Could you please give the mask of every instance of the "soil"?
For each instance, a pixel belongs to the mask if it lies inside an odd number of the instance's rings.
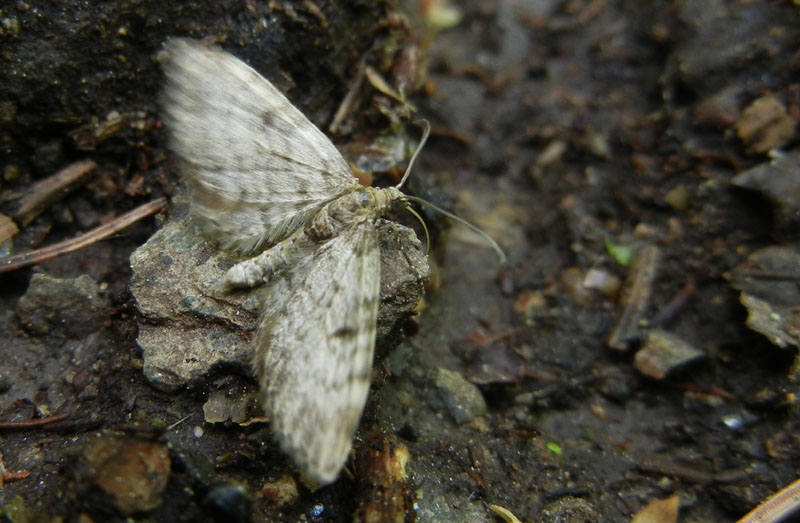
[[[0,514],[10,521],[348,521],[353,520],[496,521],[501,506],[522,521],[628,521],[652,502],[677,497],[678,514],[657,521],[733,521],[800,476],[800,422],[796,404],[798,186],[796,168],[800,9],[791,2],[570,0],[503,2],[477,1],[433,2],[408,7],[371,3],[221,3],[213,12],[126,2],[104,6],[103,17],[21,2],[0,9],[0,41],[8,50],[0,90],[3,148],[0,212],[13,217],[18,194],[70,163],[89,157],[99,165],[88,181],[45,209],[1,249],[18,253],[77,236],[156,197],[172,195],[180,179],[157,114],[158,48],[167,35],[217,36],[223,46],[270,77],[325,131],[336,121],[335,144],[378,184],[390,185],[408,160],[385,143],[419,132],[405,121],[406,109],[362,69],[367,63],[432,123],[432,134],[405,189],[477,225],[501,245],[508,259],[503,265],[481,237],[421,207],[433,243],[429,258],[437,270],[417,315],[402,325],[406,338],[376,364],[372,390],[346,470],[334,484],[317,490],[302,481],[247,398],[258,387],[244,366],[216,366],[204,380],[176,390],[156,389],[145,377],[136,331],[142,318],[129,289],[131,254],[160,228],[166,217],[147,218],[108,239],[36,266],[0,275],[0,420],[24,424],[0,427]],[[60,57],[75,67],[46,68],[55,57],[50,35],[66,39]],[[356,93],[343,119],[333,115],[347,93]],[[24,423],[63,414],[54,424]],[[108,59],[76,58],[78,50]],[[23,75],[49,71],[35,83]]]

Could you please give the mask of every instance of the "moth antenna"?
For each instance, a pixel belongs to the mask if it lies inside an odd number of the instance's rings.
[[[424,230],[426,238],[426,256],[430,251],[430,238],[428,229],[426,224],[422,217],[406,202],[405,209],[407,211],[417,218]]]
[[[406,202],[411,201],[427,206],[447,217],[465,226],[485,239],[494,250],[498,257],[500,264],[504,264],[506,260],[506,256],[501,248],[494,239],[482,230],[465,220],[423,199],[408,195],[404,195],[403,198]],[[415,122],[423,127],[423,135],[415,151],[410,160],[406,170],[401,180],[394,188],[400,189],[409,176],[416,160],[427,140],[431,129],[430,124],[426,119],[422,119]],[[422,225],[426,235],[426,252],[430,251],[430,239],[427,227],[421,216],[410,207],[406,205],[406,209],[414,215],[419,220]]]
[[[500,264],[504,264],[506,260],[506,257],[502,249],[493,238],[492,238],[484,231],[464,219],[437,206],[423,199],[413,196],[407,195],[403,195],[404,200],[413,202],[425,205],[445,216],[465,226],[485,239],[497,254]],[[426,234],[427,236],[427,228],[425,228]]]
[[[423,126],[423,135],[415,151],[410,160],[406,170],[400,182],[395,186],[397,189],[401,188],[409,176],[410,174],[416,159],[426,142],[430,133],[431,128],[429,123],[426,119],[422,119],[415,122],[417,124]]]

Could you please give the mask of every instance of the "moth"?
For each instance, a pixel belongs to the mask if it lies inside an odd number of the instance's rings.
[[[368,395],[374,350],[380,279],[380,259],[376,223],[397,200],[411,200],[396,187],[383,188],[361,187],[333,143],[260,74],[230,53],[184,38],[167,41],[166,84],[162,103],[172,149],[180,157],[182,173],[191,190],[190,213],[208,239],[239,253],[256,255],[232,267],[224,276],[229,287],[251,287],[280,279],[281,293],[265,304],[252,343],[252,364],[260,384],[263,404],[279,444],[306,476],[324,485],[335,480],[346,459]]]

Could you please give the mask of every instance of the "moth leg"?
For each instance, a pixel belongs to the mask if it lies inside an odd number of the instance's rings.
[[[303,248],[308,242],[301,229],[291,236],[263,252],[259,255],[236,264],[228,270],[225,276],[225,283],[231,288],[249,288],[268,282],[271,276],[290,264],[308,250]]]

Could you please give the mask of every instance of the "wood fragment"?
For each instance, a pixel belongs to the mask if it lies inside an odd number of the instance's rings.
[[[410,459],[410,454],[406,446],[397,437],[379,435],[366,442],[356,449],[354,466],[358,472],[357,496],[357,506],[352,518],[355,523],[369,523],[381,521],[404,522],[415,520],[414,502],[415,498],[414,492],[408,480],[407,465]]]
[[[664,499],[656,499],[651,501],[640,511],[632,518],[632,523],[674,523],[678,521],[679,501],[679,496],[674,496]]]
[[[626,350],[630,343],[641,338],[640,323],[649,304],[652,286],[657,270],[658,261],[660,257],[660,249],[654,245],[647,245],[640,248],[634,256],[624,287],[621,302],[624,308],[608,338],[607,345],[611,348],[617,350]]]
[[[677,461],[668,456],[653,454],[640,457],[637,461],[636,464],[639,469],[646,472],[652,472],[663,475],[676,477],[689,482],[700,484],[710,484],[714,482],[715,478],[713,472],[695,463],[686,463]]]
[[[93,161],[86,159],[71,164],[53,175],[34,184],[26,194],[19,199],[16,210],[13,214],[14,218],[23,226],[27,225],[52,204],[62,198],[83,182],[86,178],[98,165]]]
[[[30,471],[24,470],[25,471],[11,472],[4,472],[0,473],[0,489],[4,486],[6,482],[24,479],[30,475]]]
[[[606,6],[606,0],[592,0],[580,12],[577,17],[578,23],[582,24],[586,24],[595,19]]]
[[[126,228],[136,222],[161,210],[167,206],[167,198],[160,198],[141,206],[121,216],[106,224],[96,228],[86,234],[40,249],[0,259],[0,273],[10,271],[37,264],[74,252],[99,241]]]
[[[323,12],[313,1],[309,0],[304,0],[303,5],[311,15],[318,19],[319,23],[323,29],[328,27],[328,22]]]
[[[26,471],[11,472],[7,472],[3,474],[3,482],[11,481],[26,478],[30,475],[30,471],[24,470]]]
[[[0,244],[1,244],[10,239],[17,234],[19,230],[17,226],[13,220],[4,214],[0,214]]]

